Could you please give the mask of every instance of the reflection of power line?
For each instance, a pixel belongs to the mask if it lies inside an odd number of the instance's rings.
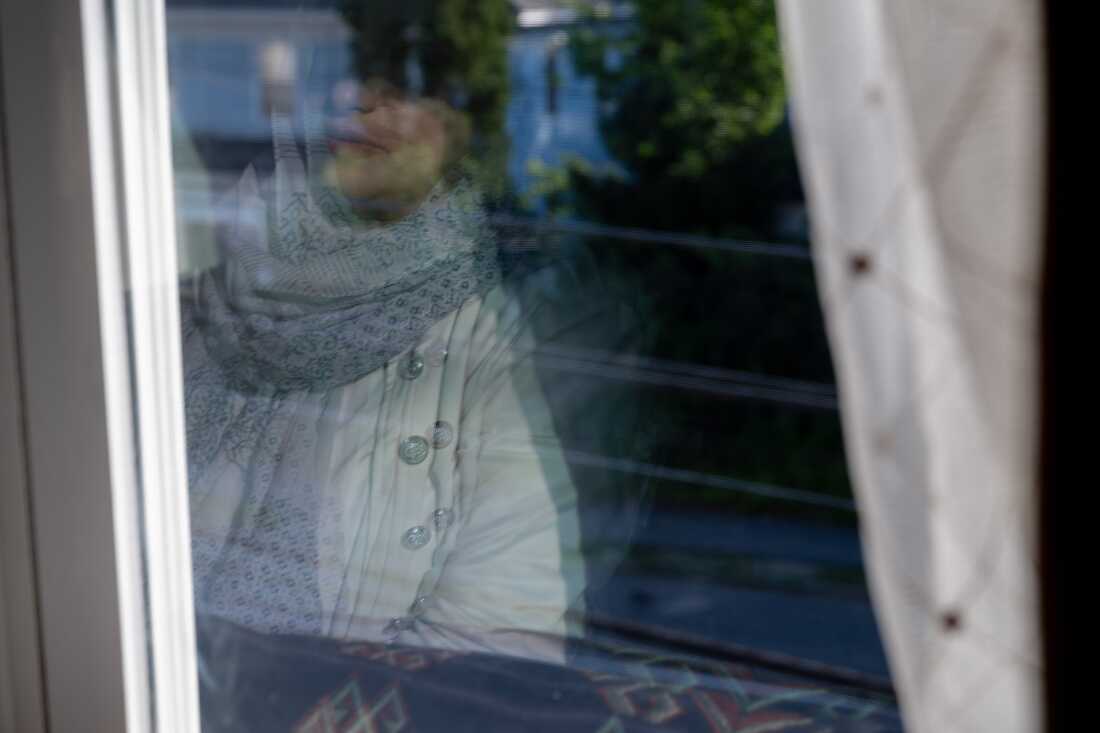
[[[615,458],[573,450],[566,450],[565,459],[572,465],[616,471],[657,479],[708,487],[782,500],[855,512],[856,508],[854,501],[800,489],[787,488],[683,469],[679,469],[645,463],[629,459]]]
[[[596,613],[571,611],[567,614],[593,631],[609,634],[638,643],[655,644],[664,653],[672,651],[709,661],[716,661],[724,664],[739,663],[811,679],[819,683],[829,683],[884,697],[883,702],[893,705],[896,701],[892,684],[889,679],[813,660],[801,658],[779,652],[754,649],[715,639],[695,636],[684,632]],[[808,696],[821,695],[823,691],[803,688],[793,691]],[[583,642],[595,647],[600,645],[599,639],[588,639]],[[838,698],[842,692],[838,690],[831,693]],[[723,667],[718,672],[727,672]]]
[[[804,261],[813,259],[810,250],[803,245],[739,240],[637,228],[603,225],[590,222],[547,220],[503,214],[493,214],[489,220],[499,227],[527,232],[527,237],[505,237],[505,246],[512,250],[535,249],[539,246],[534,237],[541,234],[568,234],[650,244],[664,244],[678,247],[715,249],[724,251],[771,256]],[[222,177],[235,181],[238,176],[221,173]]]
[[[754,399],[801,407],[836,410],[838,406],[836,391],[831,385],[769,376],[760,374],[666,361],[647,357],[614,354],[595,351],[545,347],[538,348],[539,366],[575,373],[588,374],[605,378],[701,392],[725,397]]]
[[[725,251],[773,256],[807,261],[811,259],[810,249],[801,245],[761,242],[695,235],[638,228],[613,226],[584,222],[555,220],[551,221],[496,213],[492,218],[493,223],[503,226],[527,229],[537,234],[544,233],[569,234],[641,243],[662,244],[680,247],[717,249]]]

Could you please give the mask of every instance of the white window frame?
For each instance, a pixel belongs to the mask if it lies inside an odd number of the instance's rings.
[[[1,730],[199,731],[197,669],[191,580],[164,19],[160,0],[36,0],[0,0],[0,196],[0,405],[0,457],[4,462],[0,495],[0,719]]]

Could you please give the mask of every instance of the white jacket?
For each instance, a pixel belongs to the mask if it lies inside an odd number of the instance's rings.
[[[323,394],[302,396],[310,405],[300,413],[314,416],[304,429],[317,431],[316,472],[323,509],[318,534],[323,635],[342,639],[389,639],[411,644],[506,652],[560,659],[561,643],[539,641],[541,633],[559,639],[568,632],[567,610],[577,609],[585,578],[575,489],[534,364],[533,307],[499,287],[467,302],[430,329],[419,343],[361,380]],[[192,532],[224,536],[240,506],[247,465],[214,476],[200,500],[192,500]],[[185,354],[201,344],[184,343]]]

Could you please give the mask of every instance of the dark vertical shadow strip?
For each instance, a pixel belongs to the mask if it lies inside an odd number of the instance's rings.
[[[1067,138],[1067,99],[1075,94],[1068,83],[1069,49],[1066,36],[1073,21],[1072,5],[1059,0],[1048,0],[1044,3],[1046,82],[1046,165],[1044,250],[1041,299],[1039,471],[1038,475],[1041,612],[1046,731],[1066,731],[1072,719],[1065,671],[1067,662],[1066,585],[1068,570],[1066,512],[1073,510],[1073,496],[1067,493],[1069,472],[1065,460],[1073,453],[1064,442],[1071,432],[1066,429],[1066,400],[1072,390],[1066,379],[1068,292],[1065,244],[1073,215],[1083,212],[1071,203],[1076,195],[1071,182],[1073,165],[1082,165],[1067,158],[1072,146]]]

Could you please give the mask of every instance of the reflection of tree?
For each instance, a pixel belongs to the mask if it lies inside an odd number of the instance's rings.
[[[780,212],[802,198],[786,112],[783,72],[773,0],[634,0],[634,17],[627,24],[599,23],[596,15],[571,37],[571,51],[579,72],[595,78],[601,106],[600,121],[604,140],[623,172],[617,175],[575,161],[544,176],[542,189],[551,207],[602,223],[730,237],[774,241],[781,238]],[[811,265],[807,261],[735,253],[714,249],[606,242],[592,242],[604,269],[616,273],[639,298],[654,355],[675,361],[829,383],[833,377]],[[654,396],[662,430],[660,463],[768,483],[821,490],[834,495],[849,494],[839,424],[835,413],[740,401],[717,402],[670,392]],[[743,511],[782,512],[782,504],[669,485],[666,500],[681,503],[692,498]]]
[[[477,161],[475,173],[497,194],[502,193],[507,147],[504,120],[509,91],[507,43],[514,22],[509,0],[342,0],[342,13],[354,31],[353,54],[358,72],[363,78],[383,77],[404,90],[419,85],[423,94],[442,99],[465,114],[473,136],[473,153],[466,162]]]
[[[624,33],[600,32],[594,24],[574,35],[572,47],[579,71],[594,76],[603,108],[600,125],[611,152],[629,171],[630,181],[595,176],[578,168],[573,173],[574,183],[588,208],[593,206],[602,218],[661,228],[758,237],[772,237],[778,203],[799,197],[789,136],[781,127],[784,109],[784,86],[773,0],[635,0],[635,17]]]

